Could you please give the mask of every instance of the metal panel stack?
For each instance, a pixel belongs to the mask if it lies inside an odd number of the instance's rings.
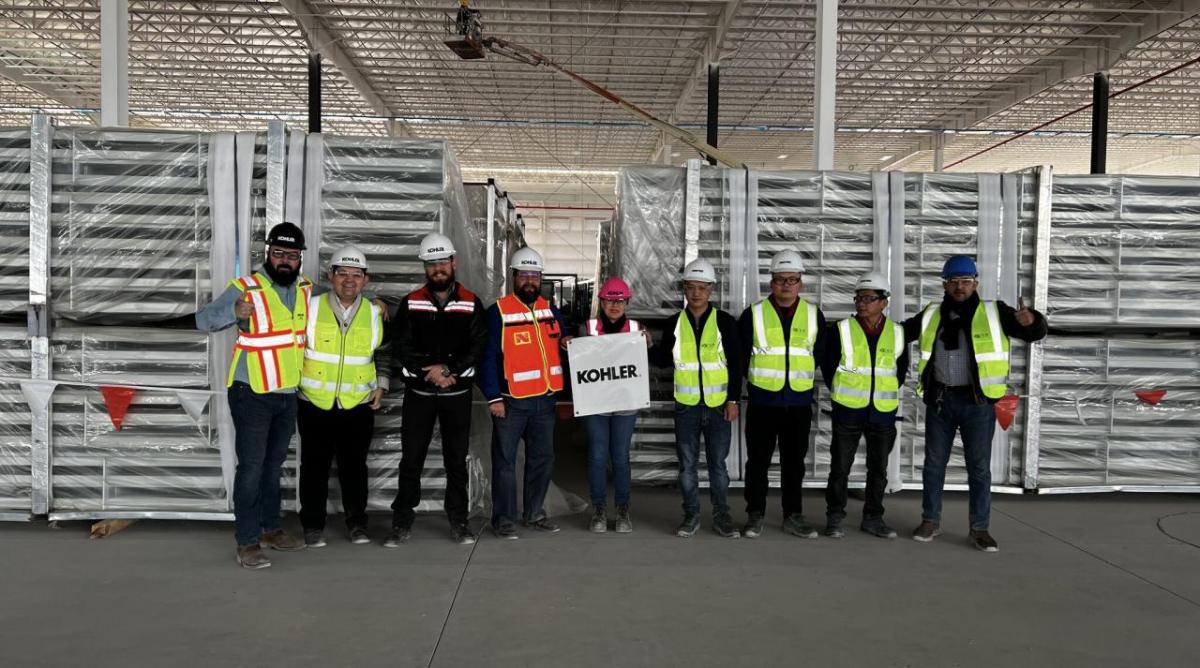
[[[30,164],[30,128],[0,128],[0,257],[3,261],[0,265],[0,315],[24,313],[28,302],[29,290],[28,258],[29,250]]]
[[[28,518],[32,509],[32,464],[33,452],[31,434],[32,415],[18,382],[0,382],[0,519],[18,520]],[[25,326],[0,325],[0,376],[19,378],[30,376],[30,350]]]

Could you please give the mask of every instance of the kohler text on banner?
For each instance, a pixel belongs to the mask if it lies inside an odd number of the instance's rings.
[[[637,332],[573,338],[569,343],[570,377],[576,416],[640,409],[650,406],[646,341],[643,335]]]

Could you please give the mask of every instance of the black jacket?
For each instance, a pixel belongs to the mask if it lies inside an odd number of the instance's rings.
[[[469,391],[477,373],[477,368],[482,358],[487,335],[482,302],[478,297],[460,284],[455,284],[445,304],[440,304],[427,287],[422,287],[403,298],[393,322],[393,373],[401,377],[409,389],[426,394],[449,394]],[[444,363],[457,378],[456,384],[443,391],[425,380],[426,372],[422,367]]]
[[[710,305],[707,310],[697,322],[687,310],[689,323],[693,329],[698,348],[703,327],[709,317],[717,317],[716,324],[721,337],[727,365],[728,377],[727,402],[735,402],[740,401],[745,362],[742,358],[742,349],[736,321],[731,315]],[[666,321],[664,331],[658,344],[653,346],[648,354],[650,363],[659,367],[674,367],[673,350],[676,341],[674,331],[680,315],[676,314]]]
[[[997,301],[997,309],[1003,333],[1011,338],[1015,338],[1028,342],[1038,341],[1046,336],[1048,329],[1047,321],[1044,315],[1031,309],[1035,317],[1034,323],[1028,327],[1022,325],[1015,319],[1016,309],[1001,301]],[[931,359],[926,365],[920,380],[924,391],[924,402],[932,406],[937,400],[937,383],[933,375],[934,364],[936,357],[935,351],[935,359]],[[903,322],[906,343],[919,342],[923,310]],[[980,386],[977,366],[969,365],[973,380],[973,392],[976,404],[985,401],[995,404],[998,400],[985,397]],[[973,342],[969,332],[965,338],[967,346],[973,357]],[[938,335],[942,329],[939,323]]]

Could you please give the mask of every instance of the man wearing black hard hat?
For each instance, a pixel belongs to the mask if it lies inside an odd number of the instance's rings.
[[[303,231],[295,225],[284,221],[267,232],[266,258],[260,271],[232,280],[226,290],[215,300],[196,313],[197,328],[214,333],[237,324],[238,332],[227,382],[229,407],[234,421],[237,462],[233,495],[238,563],[247,569],[260,569],[272,565],[261,546],[283,551],[304,549],[304,543],[281,528],[280,473],[296,425],[297,399],[306,339],[307,306],[314,286],[300,271],[305,243]]]
[[[1016,309],[1000,301],[981,300],[977,292],[978,272],[974,259],[960,254],[949,258],[943,266],[942,278],[945,295],[942,301],[928,304],[920,313],[904,322],[906,342],[919,341],[918,392],[926,404],[922,520],[911,536],[919,542],[930,542],[941,533],[941,513],[945,471],[956,432],[961,434],[969,484],[969,541],[975,548],[987,552],[998,552],[998,545],[989,533],[991,444],[995,426],[994,404],[1006,394],[1011,336],[1031,343],[1047,336],[1046,318],[1019,301]]]

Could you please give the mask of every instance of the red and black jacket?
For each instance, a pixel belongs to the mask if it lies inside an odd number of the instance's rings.
[[[440,304],[427,286],[419,288],[402,299],[393,322],[393,375],[399,375],[409,389],[426,394],[455,394],[469,391],[477,373],[477,367],[482,357],[487,335],[482,302],[476,295],[456,282],[444,304]],[[455,385],[443,390],[425,381],[426,372],[422,367],[444,363],[457,378]]]

